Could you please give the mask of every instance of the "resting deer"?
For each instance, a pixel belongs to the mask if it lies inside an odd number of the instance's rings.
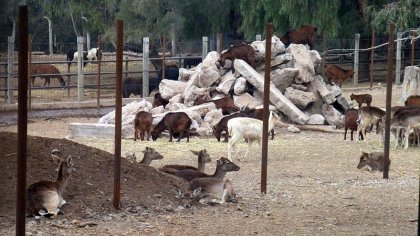
[[[29,216],[39,215],[44,216],[48,216],[54,219],[60,210],[59,208],[67,202],[63,199],[62,195],[67,185],[69,180],[72,173],[75,169],[71,156],[64,160],[53,154],[51,154],[53,158],[59,162],[59,168],[57,180],[53,182],[51,181],[41,181],[31,184],[27,190],[27,212]]]
[[[176,165],[178,164],[166,165],[162,166],[159,170],[170,174],[176,174],[174,173],[181,170],[185,170],[187,169],[196,171],[205,172],[205,166],[206,164],[211,162],[211,160],[210,156],[207,152],[205,148],[204,150],[199,151],[195,151],[191,150],[192,153],[198,157],[198,162],[197,167],[195,167],[187,165]]]
[[[145,150],[141,151],[144,153],[143,159],[139,163],[147,166],[151,166],[150,165],[153,160],[158,160],[163,159],[163,156],[159,153],[153,148],[145,147]],[[136,161],[137,159],[134,153],[131,155],[126,155],[126,158],[131,160]]]
[[[237,171],[241,168],[226,158],[222,157],[217,161],[217,165],[216,172],[212,176],[197,178],[189,182],[189,186],[186,192],[182,194],[181,190],[177,189],[177,197],[189,201],[194,201],[198,200],[201,204],[212,203],[224,204],[227,201],[232,201],[235,197],[235,192],[232,183],[228,180],[224,180],[224,177],[228,171]]]

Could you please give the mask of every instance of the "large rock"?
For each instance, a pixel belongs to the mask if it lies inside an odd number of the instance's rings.
[[[141,101],[134,101],[122,107],[122,123],[128,123],[133,121],[135,115],[140,111],[145,111],[149,112],[153,107],[151,103],[144,99]],[[98,122],[102,124],[115,124],[115,110],[101,117]]]
[[[192,75],[193,75],[194,71],[195,70],[191,69],[180,68],[179,71],[179,76],[178,80],[181,81],[188,81]]]
[[[308,123],[310,125],[324,125],[325,123],[325,119],[322,115],[318,114],[313,114],[311,115],[310,115]]]
[[[298,69],[299,70],[299,74],[296,78],[296,82],[299,83],[307,83],[312,81],[315,74],[314,63],[311,58],[309,51],[304,45],[300,44],[290,44],[286,51],[291,54],[293,55],[293,59],[294,67]]]
[[[296,77],[299,73],[299,70],[294,68],[286,68],[284,69],[277,69],[271,72],[271,82],[283,93],[285,92],[286,88],[291,86],[293,83]]]
[[[285,92],[284,96],[287,98],[295,105],[300,109],[303,110],[313,103],[316,99],[315,95],[312,93],[294,89],[292,87],[288,87]]]
[[[274,85],[275,84],[270,83],[270,102],[280,111],[287,115],[290,120],[299,124],[305,124],[310,118],[300,110],[281,93]],[[259,74],[250,66],[244,61],[237,58],[234,63],[234,68],[250,83],[259,91],[263,94],[264,88],[264,78]]]
[[[402,102],[405,102],[409,96],[416,95],[420,95],[420,67],[416,66],[407,66],[404,71],[404,78],[403,82],[401,98],[400,98]]]
[[[240,95],[246,92],[247,86],[246,79],[242,77],[240,77],[236,79],[234,85],[234,94],[236,95]]]
[[[278,55],[272,59],[271,60],[271,68],[283,68],[283,66],[288,64],[288,63],[293,61],[293,57],[292,54],[288,53],[286,53]],[[265,65],[265,63],[263,63],[258,66],[257,65],[257,70],[260,71],[264,71]]]
[[[201,99],[205,100],[209,100],[211,99],[210,92],[211,90],[212,92],[213,88],[200,88],[195,86],[191,86],[187,91],[187,88],[183,95],[184,99],[184,104],[189,107],[193,106],[195,103],[196,99],[200,97]]]
[[[313,61],[315,72],[315,74],[321,74],[322,72],[322,59],[318,51],[314,50],[310,50],[309,52],[311,59],[312,63]]]
[[[273,35],[271,41],[272,45],[271,52],[271,58],[273,58],[279,54],[284,53],[285,51],[285,46],[277,36]],[[265,55],[265,53],[266,41],[264,40],[262,41],[255,41],[251,43],[251,47],[252,45],[256,51],[256,55],[255,55],[257,59],[264,59]]]
[[[236,78],[235,77],[231,71],[228,72],[222,76],[219,84],[216,89],[219,92],[227,95],[232,87],[232,86],[234,83]]]
[[[159,87],[159,91],[161,95],[162,98],[168,100],[175,96],[175,95],[180,94],[184,92],[187,85],[188,84],[184,82],[171,80],[164,79],[160,82]]]
[[[343,115],[338,111],[331,105],[324,104],[322,107],[322,112],[325,118],[325,119],[329,125],[334,125],[339,128],[343,127]]]
[[[207,123],[212,127],[218,123],[223,117],[222,109],[218,109],[210,111],[205,115],[205,116],[203,120],[206,124]]]
[[[176,111],[180,110],[188,108],[187,107],[187,106],[181,103],[169,103],[166,105],[166,109],[169,111]]]
[[[317,90],[319,94],[327,104],[331,104],[335,102],[336,100],[335,96],[327,89],[326,85],[321,76],[317,75],[318,76],[315,76],[311,84]]]
[[[239,107],[247,107],[251,109],[253,109],[258,106],[261,105],[262,105],[262,100],[258,100],[249,94],[248,93],[244,93],[244,94],[237,96],[234,95],[233,97],[235,105]]]
[[[219,71],[217,69],[211,68],[206,68],[198,72],[198,87],[205,88],[210,87],[212,84],[217,83],[220,81]]]

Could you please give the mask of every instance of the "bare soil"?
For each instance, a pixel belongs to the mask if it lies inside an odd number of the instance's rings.
[[[185,183],[169,175],[157,172],[155,168],[169,163],[196,164],[195,157],[189,150],[207,149],[213,161],[205,172],[212,173],[215,168],[215,160],[226,155],[228,145],[213,138],[193,137],[188,144],[184,141],[169,143],[167,137],[162,137],[155,142],[122,140],[122,155],[134,152],[140,159],[145,146],[153,147],[164,156],[163,160],[153,162],[149,168],[123,159],[121,172],[122,206],[120,210],[112,209],[113,174],[113,156],[114,142],[110,139],[80,138],[68,140],[70,133],[68,124],[72,122],[97,122],[97,118],[71,117],[52,119],[33,118],[28,124],[28,172],[27,185],[39,180],[52,180],[56,178],[55,166],[48,153],[55,148],[60,149],[63,156],[73,155],[77,170],[63,196],[69,204],[62,206],[63,213],[55,219],[41,219],[27,218],[27,235],[224,235],[416,235],[418,221],[420,152],[418,147],[411,147],[407,150],[391,148],[390,179],[384,180],[381,172],[370,172],[364,169],[356,169],[361,151],[371,152],[384,150],[379,135],[369,133],[365,142],[343,141],[343,133],[326,133],[307,131],[291,134],[285,129],[276,129],[275,139],[268,142],[268,182],[266,195],[261,193],[261,158],[257,145],[252,146],[251,157],[245,161],[242,157],[246,149],[246,143],[239,143],[234,160],[242,169],[226,176],[234,184],[239,202],[215,206],[195,205],[191,208],[184,208],[175,196],[175,186],[185,187]],[[0,235],[14,234],[16,167],[16,124],[0,125],[0,174]],[[384,107],[385,89],[344,91],[346,98],[352,92],[374,94],[373,106]],[[399,101],[394,99],[393,105],[400,105]]]

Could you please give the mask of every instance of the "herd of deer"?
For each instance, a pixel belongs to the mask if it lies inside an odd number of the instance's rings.
[[[188,182],[188,188],[184,193],[178,188],[176,188],[176,198],[180,198],[183,204],[187,207],[196,202],[204,204],[221,204],[231,201],[235,201],[236,194],[232,182],[225,178],[227,172],[234,171],[238,171],[240,167],[227,159],[223,157],[217,160],[215,173],[211,174],[205,174],[205,165],[212,161],[206,149],[199,151],[190,151],[198,157],[198,162],[197,167],[175,164],[163,166],[157,169],[162,173],[173,175],[183,179]],[[66,159],[61,158],[52,153],[51,155],[54,161],[58,162],[58,176],[56,181],[41,181],[34,183],[27,188],[27,215],[38,217],[43,216],[55,218],[60,211],[60,209],[66,202],[63,198],[63,193],[75,168],[71,155]],[[165,158],[160,154],[154,148],[146,147],[143,151],[144,155],[142,160],[138,163],[149,166],[153,160],[159,160]],[[125,156],[130,160],[136,160],[135,154]]]

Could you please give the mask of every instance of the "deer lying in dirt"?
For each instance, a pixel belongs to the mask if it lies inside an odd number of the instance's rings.
[[[222,204],[228,201],[232,201],[236,195],[232,183],[228,180],[224,180],[224,177],[227,171],[237,171],[241,168],[226,158],[222,157],[217,162],[217,166],[215,174],[211,176],[199,178],[192,180],[189,184],[187,191],[183,194],[178,188],[177,193],[178,191],[177,197],[182,198],[187,201],[193,202],[198,201],[203,204],[212,203]]]
[[[185,170],[190,170],[202,172],[204,173],[205,171],[205,166],[206,164],[211,162],[211,160],[210,156],[207,152],[205,148],[204,150],[199,151],[195,151],[191,150],[192,153],[198,157],[197,160],[198,163],[196,168],[192,166],[186,165],[180,165],[176,164],[166,165],[162,166],[159,170],[170,174],[174,174],[178,171]]]
[[[145,147],[145,150],[141,151],[144,153],[143,159],[138,163],[148,166],[150,166],[150,165],[153,160],[159,160],[165,158],[153,148]],[[136,161],[137,159],[134,153],[131,155],[126,155],[126,158],[133,161]]]
[[[368,170],[371,171],[383,171],[385,162],[384,155],[384,153],[382,152],[378,152],[368,153],[362,152],[359,163],[357,167],[359,169],[363,168],[363,167],[367,166]],[[389,161],[388,165],[390,165],[391,161]]]
[[[48,216],[52,218],[56,217],[60,210],[59,208],[66,203],[62,196],[65,189],[72,173],[75,169],[71,156],[64,160],[54,154],[50,154],[54,160],[59,162],[59,167],[57,180],[53,182],[51,181],[41,181],[34,183],[28,187],[27,192],[27,214],[30,216],[35,216],[39,215],[44,216]]]
[[[237,171],[239,167],[232,162],[230,161],[224,161],[222,162],[217,162],[216,167],[216,169],[213,175],[206,174],[206,173],[194,170],[188,169],[177,171],[173,174],[189,182],[195,179],[205,177],[211,177],[224,178],[227,172],[232,171]]]

